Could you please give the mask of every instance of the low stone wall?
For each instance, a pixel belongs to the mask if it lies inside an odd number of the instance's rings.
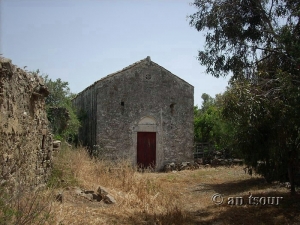
[[[45,183],[51,171],[51,163],[53,150],[52,141],[52,135],[48,127],[48,122],[45,107],[45,98],[49,93],[43,82],[42,78],[25,71],[12,64],[11,60],[0,57],[0,166],[0,184],[8,183],[12,186],[19,185],[24,185],[33,187]]]

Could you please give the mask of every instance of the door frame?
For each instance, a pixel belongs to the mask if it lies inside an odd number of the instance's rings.
[[[147,115],[139,118],[132,125],[132,148],[131,146],[132,161],[133,165],[137,166],[137,133],[140,132],[156,132],[156,156],[155,163],[156,163],[155,167],[155,171],[160,170],[163,165],[163,163],[164,155],[162,151],[161,140],[161,131],[160,126],[159,126],[155,117]]]
[[[156,132],[141,131],[137,132],[137,160],[136,162],[139,167],[140,167],[140,164],[147,163],[147,164],[150,163],[150,165],[146,165],[146,168],[150,167],[154,169],[156,168],[156,145],[157,147],[156,140],[157,142],[156,138],[157,132]],[[150,151],[153,150],[154,152],[154,157],[152,162],[148,162],[146,159],[145,162],[138,162],[139,158],[138,160],[139,151],[139,133],[142,136],[142,132],[143,134],[143,135],[148,136],[145,134],[154,134],[155,138],[154,136],[154,149],[151,149],[151,147],[150,147]],[[140,138],[144,138],[142,137],[140,137]],[[145,160],[140,160],[143,161]],[[143,169],[143,166],[142,167]]]

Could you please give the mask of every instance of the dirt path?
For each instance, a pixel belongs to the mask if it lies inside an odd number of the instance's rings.
[[[117,203],[112,205],[108,205],[101,202],[92,202],[84,198],[77,196],[72,192],[72,188],[64,191],[64,198],[63,203],[54,203],[58,224],[134,224],[259,224],[300,224],[300,218],[298,212],[300,211],[299,198],[291,198],[286,188],[274,184],[272,185],[266,184],[263,179],[257,176],[249,177],[239,166],[228,168],[224,167],[212,168],[204,168],[191,171],[185,171],[166,173],[134,173],[134,179],[138,180],[133,185],[131,190],[125,191],[118,188],[109,187],[110,192],[115,198]],[[251,205],[247,204],[249,197],[249,191],[253,196],[268,197],[284,197],[278,206],[272,205]],[[242,197],[245,201],[239,205],[228,205],[228,197]],[[211,199],[214,193],[220,193],[224,199],[223,204],[219,205],[214,204]],[[141,185],[143,186],[141,190],[133,190]]]

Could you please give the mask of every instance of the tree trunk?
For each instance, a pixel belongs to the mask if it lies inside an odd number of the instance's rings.
[[[295,150],[291,150],[293,151],[289,151],[288,169],[288,174],[290,185],[291,185],[290,190],[292,195],[294,195],[296,193],[295,186],[295,171],[296,173],[295,168],[296,168],[295,166],[296,160],[295,156],[297,155]]]

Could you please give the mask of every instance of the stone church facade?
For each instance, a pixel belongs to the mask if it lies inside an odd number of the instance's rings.
[[[193,118],[194,94],[194,87],[188,83],[152,61],[149,57],[137,62],[115,73],[109,75],[101,79],[85,89],[74,98],[73,103],[77,110],[82,121],[82,126],[79,131],[79,140],[84,146],[88,146],[92,151],[97,146],[105,156],[113,159],[120,158],[130,159],[133,165],[138,165],[146,167],[153,166],[158,170],[162,169],[166,163],[175,162],[191,161],[193,158],[193,139],[194,135]]]

